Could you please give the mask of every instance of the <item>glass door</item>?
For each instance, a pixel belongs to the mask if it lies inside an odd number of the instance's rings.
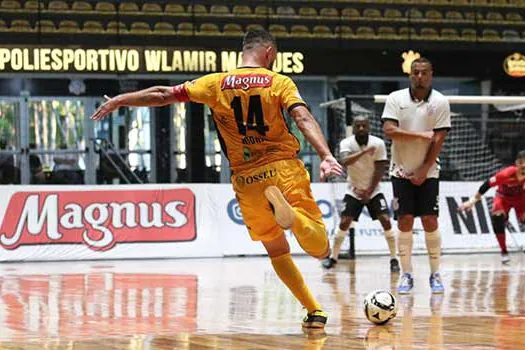
[[[21,161],[20,134],[20,106],[21,98],[0,97],[0,184],[21,184]]]
[[[28,122],[29,128],[28,137],[29,159],[31,178],[31,184],[83,184],[86,165],[86,150],[88,141],[85,136],[84,129],[86,116],[85,111],[85,98],[57,97],[47,97],[43,98],[33,97],[28,101],[29,118]]]
[[[113,112],[111,118],[107,118],[94,124],[94,135],[96,140],[99,157],[99,166],[97,174],[97,183],[135,183],[139,182],[146,183],[156,181],[152,172],[152,140],[153,124],[152,112],[149,107],[141,107],[131,108],[123,107]]]

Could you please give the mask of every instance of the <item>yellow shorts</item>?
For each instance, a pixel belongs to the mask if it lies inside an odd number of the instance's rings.
[[[302,162],[297,159],[276,161],[250,170],[244,170],[231,176],[232,182],[245,224],[253,241],[270,241],[275,239],[283,233],[283,229],[276,223],[270,204],[264,195],[265,188],[271,185],[277,186],[293,208],[304,209],[299,211],[308,218],[324,226],[322,214],[313,197],[310,186],[310,177]]]

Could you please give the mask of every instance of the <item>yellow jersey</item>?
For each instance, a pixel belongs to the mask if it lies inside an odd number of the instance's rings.
[[[242,67],[226,73],[213,73],[179,86],[177,92],[177,97],[194,102],[206,104],[210,107],[217,128],[222,149],[229,161],[233,172],[239,171],[263,165],[280,160],[296,158],[300,145],[296,137],[291,133],[284,117],[283,110],[289,111],[299,105],[306,105],[299,93],[296,85],[290,78],[261,67]]]

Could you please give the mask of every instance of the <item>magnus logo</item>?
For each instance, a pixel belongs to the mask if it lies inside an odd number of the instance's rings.
[[[194,193],[188,189],[166,189],[168,190],[122,191],[78,191],[56,192],[18,192],[11,197],[0,230],[0,245],[7,249],[15,249],[22,245],[75,244],[86,244],[90,249],[102,251],[111,249],[116,243],[133,242],[170,242],[194,240],[196,236]]]
[[[240,89],[247,90],[251,88],[263,87],[270,87],[272,84],[273,77],[269,75],[261,74],[249,74],[247,75],[228,75],[222,80],[221,87],[222,90],[231,89]]]

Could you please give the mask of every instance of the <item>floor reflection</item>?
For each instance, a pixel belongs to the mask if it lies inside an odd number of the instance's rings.
[[[447,290],[445,296],[430,296],[426,270],[417,271],[413,296],[398,296],[399,314],[388,326],[374,326],[366,320],[362,307],[363,296],[372,289],[395,289],[399,276],[388,273],[386,257],[361,258],[356,261],[341,261],[334,271],[323,271],[316,260],[297,257],[297,263],[311,287],[329,314],[329,321],[325,332],[304,334],[299,326],[304,311],[274,274],[267,258],[248,258],[136,261],[11,264],[0,265],[0,349],[230,349],[354,349],[460,349],[479,347],[505,349],[520,349],[525,347],[525,256],[513,256],[513,265],[509,267],[500,266],[498,255],[471,256],[447,256],[444,262],[443,275]],[[414,265],[427,267],[426,257],[415,257]]]

